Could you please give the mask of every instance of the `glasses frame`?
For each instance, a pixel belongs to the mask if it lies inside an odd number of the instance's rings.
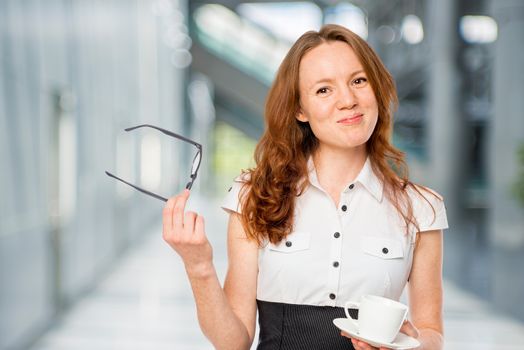
[[[197,148],[197,152],[193,159],[192,168],[190,176],[190,181],[186,185],[185,189],[191,190],[194,182],[197,177],[198,171],[200,167],[202,156],[202,145],[194,141],[183,136],[159,127],[153,125],[147,124],[142,124],[140,125],[124,129],[127,132],[140,128],[146,127],[155,129],[167,135],[172,137],[183,141],[193,145]],[[145,194],[160,200],[161,200],[167,203],[168,199],[150,191],[146,190],[123,179],[105,170],[106,175],[124,183],[137,190]],[[195,161],[200,158],[198,163],[196,169],[194,169]]]

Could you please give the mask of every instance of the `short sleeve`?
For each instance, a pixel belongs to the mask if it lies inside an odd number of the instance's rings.
[[[232,212],[241,213],[240,199],[244,191],[242,190],[245,184],[245,181],[242,176],[235,178],[221,204],[221,208],[225,210],[226,212],[230,213]]]
[[[419,188],[421,193],[422,194],[415,193],[413,196],[413,206],[414,214],[419,226],[419,232],[448,229],[448,224],[446,210],[443,198],[436,192],[430,189],[425,190]]]

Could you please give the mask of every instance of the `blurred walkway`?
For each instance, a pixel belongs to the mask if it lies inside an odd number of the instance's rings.
[[[153,228],[149,234],[115,264],[114,268],[89,295],[81,300],[51,329],[34,346],[31,350],[118,350],[122,349],[187,350],[214,349],[199,330],[195,307],[182,263],[176,255],[161,239],[161,228]],[[482,301],[446,282],[445,287],[445,306],[446,350],[485,350],[489,349],[506,350],[524,349],[524,324],[498,314]],[[214,250],[214,259],[221,281],[224,276],[226,265],[225,230],[227,218],[216,202],[201,202],[191,205],[206,216],[206,229]]]

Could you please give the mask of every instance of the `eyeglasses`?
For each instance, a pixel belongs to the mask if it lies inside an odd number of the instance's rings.
[[[167,135],[176,138],[193,145],[197,148],[197,152],[194,157],[190,176],[190,180],[187,184],[185,188],[190,190],[197,176],[198,171],[200,166],[202,155],[202,146],[198,143],[185,137],[164,129],[148,124],[144,124],[124,129],[128,132],[139,128],[146,127],[152,128],[158,130]],[[145,194],[166,202],[169,200],[161,196],[152,192],[148,191],[126,181],[107,171],[104,172],[109,176],[124,183]]]

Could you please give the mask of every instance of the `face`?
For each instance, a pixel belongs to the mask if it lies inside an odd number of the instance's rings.
[[[351,47],[343,42],[336,41],[321,44],[304,55],[301,61],[299,69],[300,111],[296,118],[303,122],[309,122],[311,129],[319,141],[320,149],[327,148],[347,150],[354,149],[360,149],[365,150],[365,144],[372,134],[378,119],[378,106],[374,93],[361,64]]]

